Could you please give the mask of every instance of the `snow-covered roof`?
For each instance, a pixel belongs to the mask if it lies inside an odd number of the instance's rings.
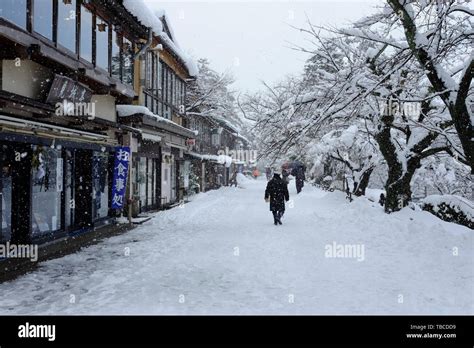
[[[143,114],[153,118],[154,119],[159,122],[165,123],[178,128],[187,132],[191,132],[197,135],[195,131],[184,127],[170,120],[155,114],[148,109],[148,108],[144,106],[134,105],[116,105],[117,112],[119,117],[125,117],[134,115],[139,114]]]
[[[230,129],[235,133],[239,133],[239,129],[233,124],[224,118],[220,116],[214,115],[208,115],[212,118],[220,123],[224,126],[229,128]]]
[[[251,143],[246,137],[241,134],[237,132],[238,133],[233,133],[233,135],[239,138],[249,144]]]
[[[152,29],[155,35],[160,38],[163,43],[183,62],[191,76],[197,76],[198,70],[196,62],[179,47],[174,37],[170,38],[164,29],[161,17],[166,18],[165,11],[160,9],[154,11],[142,0],[123,0],[123,4],[126,9],[139,20],[142,25]],[[172,36],[174,36],[169,22],[167,21],[167,26]]]
[[[225,155],[219,155],[205,154],[201,154],[193,152],[189,152],[189,155],[193,156],[202,160],[207,160],[216,162],[221,164],[225,164],[226,167],[230,167],[233,161],[232,157]]]

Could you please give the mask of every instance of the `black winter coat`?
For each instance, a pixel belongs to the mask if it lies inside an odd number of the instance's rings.
[[[285,211],[285,204],[284,202],[289,200],[289,194],[288,190],[287,185],[281,178],[278,174],[275,174],[273,178],[268,182],[265,192],[265,199],[270,198],[270,211]]]

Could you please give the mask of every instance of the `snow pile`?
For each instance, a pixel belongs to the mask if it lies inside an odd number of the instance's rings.
[[[366,188],[365,197],[371,201],[373,202],[377,202],[378,203],[380,199],[380,195],[382,194],[386,195],[385,192],[385,190],[379,189]]]
[[[161,116],[157,115],[150,111],[147,107],[138,105],[122,105],[116,105],[116,109],[119,117],[126,117],[131,116],[137,114],[143,114],[148,116],[156,120],[156,121],[169,124],[175,127],[178,127],[189,132],[193,132],[196,136],[197,135],[196,131],[186,128],[172,121]]]
[[[154,34],[160,38],[183,62],[188,70],[189,74],[192,76],[197,76],[198,70],[196,62],[180,48],[176,42],[172,42],[174,38],[170,38],[164,30],[160,17],[166,17],[165,11],[161,9],[153,12],[143,0],[124,0],[123,3],[124,7],[133,15],[137,17],[141,24],[153,30]],[[167,21],[170,32],[171,30],[171,24]]]
[[[474,230],[474,203],[462,197],[454,195],[431,195],[422,200],[421,206],[423,210],[429,211],[443,220],[458,223],[466,226]]]
[[[225,155],[223,155],[201,154],[193,152],[189,152],[189,155],[193,156],[202,160],[204,160],[216,162],[220,164],[224,164],[227,168],[229,168],[233,162],[233,161],[232,157]]]
[[[228,168],[231,166],[233,160],[232,157],[225,155],[218,155],[218,160],[217,158],[218,163],[223,164]]]
[[[248,178],[248,177],[241,173],[238,173],[236,177],[238,185],[238,187],[243,188],[247,188],[249,184],[250,184],[255,181]]]
[[[141,24],[149,29],[151,27],[156,35],[160,35],[163,31],[163,27],[162,23],[156,16],[143,0],[123,0],[123,4],[126,9],[133,15],[138,18]]]

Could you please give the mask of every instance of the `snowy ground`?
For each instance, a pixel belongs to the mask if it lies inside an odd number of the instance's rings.
[[[461,226],[446,223],[425,212],[415,212],[407,208],[398,214],[386,215],[379,206],[363,198],[349,203],[340,192],[327,193],[306,185],[301,195],[295,196],[293,182],[290,187],[293,208],[288,208],[283,220],[284,226],[274,226],[263,193],[266,180],[245,182],[244,188],[227,188],[199,195],[190,204],[156,214],[155,218],[127,234],[112,238],[72,255],[42,263],[40,269],[9,283],[0,284],[0,314],[288,314],[445,314],[474,313],[474,232]],[[358,244],[364,246],[364,259],[325,257],[325,246],[334,242],[341,244]],[[459,255],[452,254],[456,247]]]

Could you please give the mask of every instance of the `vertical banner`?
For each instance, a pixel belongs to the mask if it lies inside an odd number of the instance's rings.
[[[114,166],[113,180],[112,191],[112,209],[122,209],[124,204],[124,200],[127,183],[129,163],[130,159],[130,147],[116,147]]]

